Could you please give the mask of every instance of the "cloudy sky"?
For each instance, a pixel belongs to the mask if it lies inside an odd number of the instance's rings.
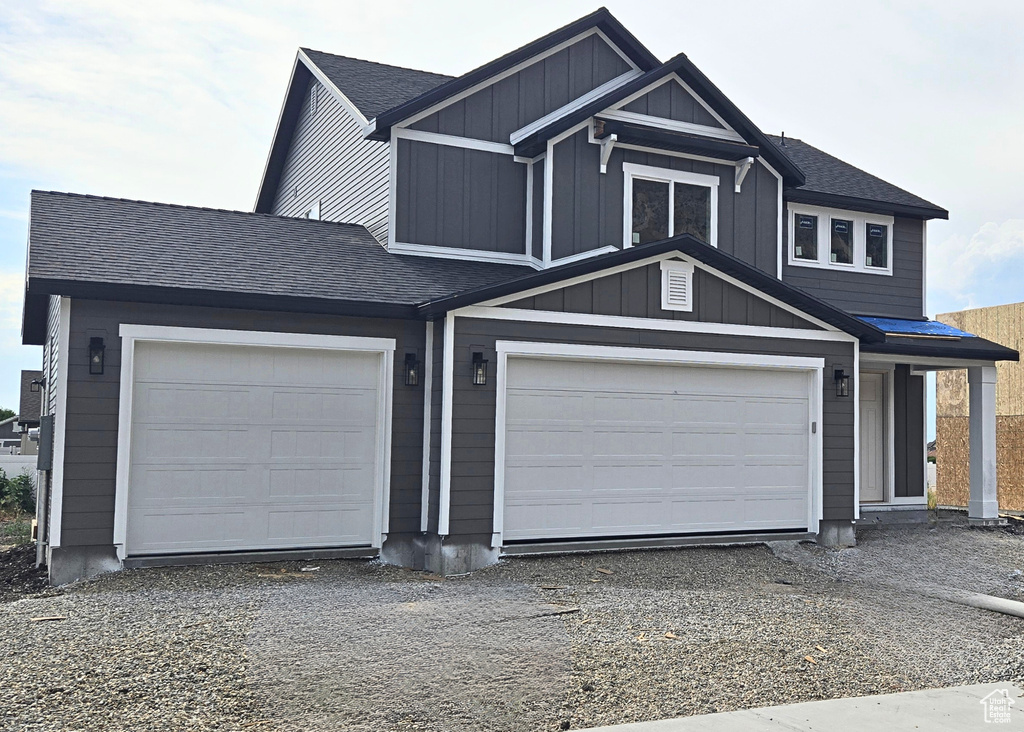
[[[520,1],[513,6],[472,2],[321,2],[251,2],[74,0],[66,2],[0,0],[0,406],[15,405],[17,371],[40,366],[40,348],[19,346],[29,192],[36,188],[247,210],[252,206],[296,48],[301,46],[455,76],[597,8],[593,2]],[[855,5],[816,1],[609,2],[609,9],[661,59],[683,51],[764,130],[800,138],[950,210],[950,221],[929,224],[929,313],[1024,300],[1024,149],[1019,143],[1024,124],[1024,2],[862,0]]]

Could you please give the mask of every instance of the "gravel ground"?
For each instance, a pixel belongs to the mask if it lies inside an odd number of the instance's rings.
[[[974,530],[951,522],[932,527],[864,531],[859,548],[837,552],[799,545],[688,549],[510,560],[467,577],[446,579],[364,561],[317,562],[317,572],[302,572],[300,564],[139,570],[112,575],[55,593],[0,605],[0,729],[57,730],[172,729],[265,730],[558,730],[819,699],[1003,680],[1024,684],[1024,626],[1020,620],[924,597],[914,583],[946,582],[957,587],[1019,598],[1018,570],[1024,568],[1024,537],[996,530]],[[31,617],[66,616],[64,620],[31,622]]]

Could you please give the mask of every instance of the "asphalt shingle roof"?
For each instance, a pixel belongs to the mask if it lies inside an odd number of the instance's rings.
[[[387,65],[303,48],[302,50],[309,58],[359,110],[369,121],[381,113],[410,100],[452,79],[451,76]]]
[[[806,177],[805,184],[794,190],[798,193],[806,191],[916,208],[932,209],[937,213],[946,214],[945,210],[930,202],[864,171],[798,139],[787,137],[783,146],[781,136],[769,135],[771,141],[800,168]]]
[[[168,288],[409,306],[522,275],[533,270],[522,266],[389,254],[363,226],[259,214],[35,190],[32,195],[28,272],[30,293],[44,289],[47,295],[60,282]]]

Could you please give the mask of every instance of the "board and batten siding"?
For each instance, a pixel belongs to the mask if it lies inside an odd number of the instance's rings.
[[[720,122],[676,80],[671,79],[621,108],[624,111],[721,129],[724,129]]]
[[[434,320],[433,328],[432,371],[431,412],[430,432],[428,516],[427,528],[429,532],[437,533],[439,514],[442,415],[443,413],[443,391],[445,319]]]
[[[484,351],[484,357],[496,364],[496,340],[510,340],[667,349],[816,357],[825,358],[825,374],[830,374],[834,368],[853,369],[853,343],[780,339],[591,327],[469,318],[456,318],[454,350],[455,368],[452,437],[452,468],[450,502],[450,535],[476,541],[489,541],[492,528],[494,501],[494,452],[496,405],[496,380],[490,373],[486,386],[474,386],[470,377],[472,351]],[[834,385],[826,377],[823,389],[823,511],[825,520],[851,520],[854,515],[854,399],[836,397]]]
[[[690,312],[661,309],[661,265],[656,263],[580,283],[509,303],[503,307],[547,311],[616,316],[708,322],[819,330],[819,326],[721,279],[702,269],[695,268],[692,287],[694,309]]]
[[[514,161],[511,155],[399,139],[397,161],[396,242],[518,254],[525,251],[525,213],[526,165]]]
[[[274,312],[116,302],[76,300],[72,309],[63,494],[63,517],[62,546],[110,546],[113,541],[114,510],[121,355],[120,325],[125,323],[151,325],[392,338],[396,339],[393,389],[390,524],[390,534],[419,533],[422,475],[423,387],[405,387],[402,363],[406,350],[422,354],[426,345],[423,322]],[[106,346],[104,375],[88,374],[88,340],[94,336],[103,337]]]
[[[543,258],[544,214],[544,204],[545,168],[546,160],[542,158],[533,163],[533,181],[531,241],[529,251],[534,259],[540,260]]]
[[[923,294],[923,225],[920,219],[896,217],[893,228],[892,276],[813,267],[793,266],[788,263],[789,230],[792,214],[787,213],[784,223],[783,250],[783,281],[799,288],[848,312],[859,315],[920,319],[924,317]]]
[[[739,195],[734,190],[735,166],[620,148],[613,149],[605,175],[600,172],[600,147],[589,142],[585,128],[553,147],[553,174],[552,259],[556,260],[606,246],[623,248],[625,219],[624,200],[625,182],[623,162],[671,170],[691,172],[719,178],[717,247],[770,274],[777,274],[778,220],[778,179],[760,163],[754,165],[746,177]]]
[[[535,121],[601,85],[631,70],[630,66],[599,35],[593,34],[568,47],[435,112],[410,126],[410,129],[486,140],[508,144],[511,133]]]
[[[333,94],[315,79],[311,79],[308,85],[280,178],[271,212],[282,216],[301,216],[319,202],[320,220],[361,224],[383,245],[387,240],[389,180],[389,143],[364,139],[360,124]],[[317,102],[315,113],[311,113],[311,88],[316,88]]]

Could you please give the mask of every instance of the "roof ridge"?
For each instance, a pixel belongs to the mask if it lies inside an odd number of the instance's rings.
[[[313,219],[276,214],[191,205],[118,197],[50,190],[32,189],[31,193],[65,197],[128,203],[144,204],[150,206],[197,211],[203,211],[217,213],[237,214],[243,216],[279,219],[291,221],[302,221],[316,224],[331,225],[366,229],[366,225],[350,222],[340,222],[317,219]]]
[[[348,60],[369,64],[419,73],[450,78],[458,78],[455,76],[448,74],[392,64],[329,52],[322,51],[306,47],[300,47],[300,51],[316,53],[336,58],[342,58]]]

